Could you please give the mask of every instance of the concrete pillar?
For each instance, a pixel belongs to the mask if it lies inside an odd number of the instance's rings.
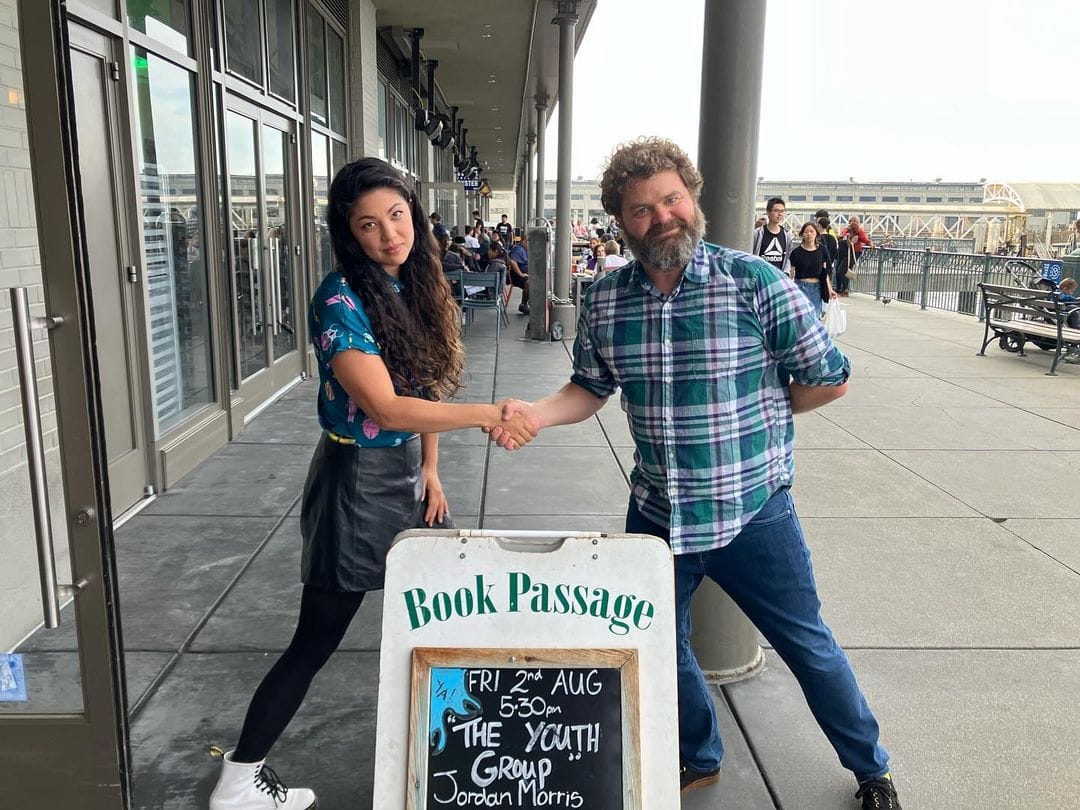
[[[757,170],[757,154],[764,48],[765,4],[740,0],[705,0],[698,163],[704,182],[701,204],[708,223],[707,240],[747,251],[751,245]],[[725,681],[738,680],[756,674],[764,662],[755,629],[725,593],[708,578],[697,591],[692,607],[692,644],[701,667],[709,677]]]
[[[552,308],[552,323],[561,323],[564,337],[572,338],[576,330],[575,307],[569,302],[571,275],[571,173],[575,31],[578,20],[578,0],[554,0],[557,12],[552,22],[559,26],[559,88],[558,92],[559,118],[554,267],[553,293],[557,301]],[[542,189],[542,177],[539,184]]]
[[[520,227],[524,228],[533,216],[532,202],[533,200],[532,189],[532,185],[534,181],[533,168],[533,149],[536,142],[536,136],[534,132],[530,130],[526,136],[526,168],[524,196],[524,214],[521,220],[517,223]]]
[[[349,38],[346,56],[348,60],[350,83],[348,88],[350,123],[348,160],[354,160],[364,156],[378,156],[378,102],[377,36],[376,10],[372,0],[351,0],[349,19]]]
[[[525,160],[517,162],[517,179],[515,180],[514,195],[514,213],[510,216],[515,222],[525,216],[525,203],[522,202],[522,198],[525,197]]]
[[[546,137],[547,109],[549,100],[547,93],[542,92],[535,95],[536,121],[536,168],[534,217],[543,217],[545,208],[544,191]],[[526,221],[523,225],[529,225]]]

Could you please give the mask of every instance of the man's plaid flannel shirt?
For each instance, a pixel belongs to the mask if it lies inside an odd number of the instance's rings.
[[[632,494],[643,516],[669,528],[671,548],[677,554],[707,551],[730,543],[779,487],[791,484],[794,474],[793,449],[794,429],[787,380],[811,386],[838,386],[848,379],[851,363],[833,344],[808,300],[788,278],[759,258],[701,241],[678,286],[666,298],[653,286],[637,260],[605,277],[589,288],[582,307],[575,346],[572,382],[603,398],[622,388],[621,402],[636,444],[635,468],[631,476]]]

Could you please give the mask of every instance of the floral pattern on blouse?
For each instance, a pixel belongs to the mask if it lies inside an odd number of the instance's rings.
[[[412,433],[383,430],[361,410],[335,378],[331,364],[333,357],[345,350],[358,350],[370,355],[381,355],[381,350],[374,336],[372,325],[360,299],[340,272],[333,272],[326,277],[315,292],[309,310],[309,329],[318,365],[320,380],[318,403],[318,416],[321,427],[342,436],[354,439],[358,445],[373,447],[396,446],[412,437]],[[400,293],[402,285],[395,279],[391,279],[394,289]]]

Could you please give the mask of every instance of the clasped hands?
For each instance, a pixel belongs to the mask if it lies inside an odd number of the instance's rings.
[[[540,432],[540,421],[531,403],[512,399],[505,399],[493,404],[497,414],[491,423],[483,426],[483,431],[502,448],[509,450],[519,449],[533,439]]]

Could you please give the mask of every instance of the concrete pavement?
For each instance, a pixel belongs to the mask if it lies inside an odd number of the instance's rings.
[[[975,357],[983,330],[974,319],[854,296],[847,300],[850,330],[840,341],[854,364],[850,393],[844,399],[798,419],[795,498],[811,546],[826,619],[849,654],[882,728],[906,809],[1070,807],[1080,793],[1080,403],[1080,367],[1062,366],[1058,378],[1045,377],[1050,356],[1034,348],[1026,360],[991,347],[987,357]],[[171,810],[204,807],[218,770],[209,745],[232,746],[256,683],[291,636],[299,601],[297,501],[317,431],[310,380],[274,404],[239,436],[116,533],[133,728],[136,808]],[[448,434],[441,445],[442,475],[459,527],[622,530],[633,450],[619,406],[613,401],[588,423],[549,431],[519,454],[498,452],[478,431]],[[684,798],[683,808],[829,810],[855,807],[853,780],[840,767],[787,669],[770,651],[764,674],[715,691],[728,751],[721,782]],[[316,787],[324,810],[367,807],[371,798],[381,599],[373,593],[271,758],[285,782]],[[469,380],[465,400],[542,396],[566,382],[570,368],[568,346],[518,341],[520,318],[494,344],[494,322],[480,315],[467,336]],[[35,664],[60,677],[75,655],[70,630],[32,639]]]

